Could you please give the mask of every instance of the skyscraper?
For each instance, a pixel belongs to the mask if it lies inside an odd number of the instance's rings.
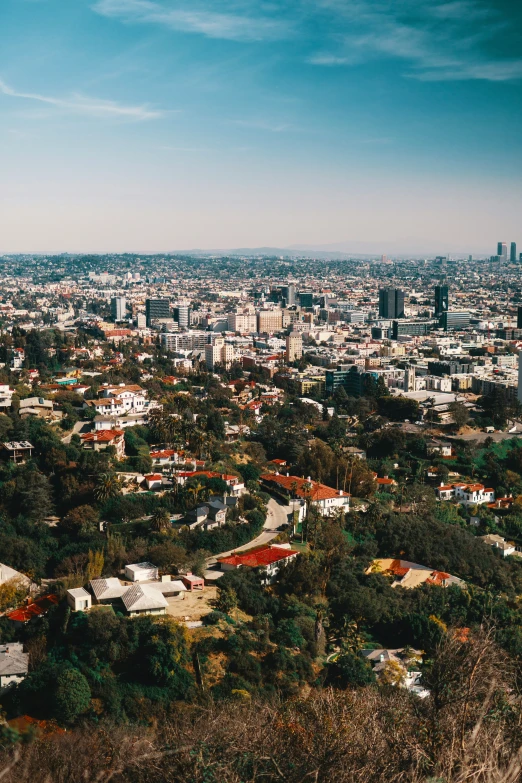
[[[298,360],[302,357],[302,338],[301,334],[292,331],[286,338],[286,361],[289,363]]]
[[[517,315],[517,327],[518,329],[522,329],[522,306],[518,306]]]
[[[287,286],[282,288],[281,292],[283,297],[286,301],[286,306],[289,307],[295,305],[296,301],[295,283],[288,282]]]
[[[497,254],[500,258],[501,262],[505,262],[507,261],[508,253],[507,243],[503,242],[498,242],[497,247]]]
[[[404,317],[404,292],[400,289],[385,288],[379,290],[379,317],[389,319],[400,318]]]
[[[115,322],[122,321],[126,319],[126,297],[116,297],[111,299],[111,316]]]
[[[190,305],[187,303],[180,303],[174,306],[174,319],[179,325],[179,329],[188,329],[190,325]]]
[[[448,287],[445,285],[435,286],[435,317],[440,317],[443,313],[448,311],[449,302],[448,291]]]
[[[147,325],[149,328],[154,320],[170,319],[171,317],[169,301],[168,299],[146,299],[146,313]]]
[[[516,263],[517,259],[517,249],[516,242],[511,242],[510,249],[510,263]]]

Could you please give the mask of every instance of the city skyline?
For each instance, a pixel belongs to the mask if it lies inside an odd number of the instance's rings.
[[[249,0],[183,3],[176,0],[86,0],[65,4],[57,0],[4,0],[0,14],[5,41],[0,73],[2,196],[0,252],[122,251],[163,252],[195,248],[296,247],[358,253],[493,253],[497,241],[516,241],[522,190],[518,173],[522,159],[519,137],[522,58],[516,57],[522,32],[521,13],[504,2],[337,2],[271,4]]]

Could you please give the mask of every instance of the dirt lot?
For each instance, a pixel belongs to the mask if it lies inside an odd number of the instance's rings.
[[[217,592],[217,587],[213,586],[205,586],[204,591],[185,592],[183,600],[175,599],[168,599],[167,614],[178,619],[194,621],[200,620],[204,616],[213,610],[213,606],[209,603],[216,598]]]

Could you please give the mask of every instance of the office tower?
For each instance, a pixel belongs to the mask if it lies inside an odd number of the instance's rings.
[[[174,319],[179,325],[179,329],[188,329],[190,325],[190,312],[191,312],[189,304],[185,303],[180,303],[175,305],[173,315],[174,315]]]
[[[136,317],[136,322],[137,326],[139,329],[146,328],[147,322],[145,313],[138,313]]]
[[[228,314],[228,330],[235,332],[238,332],[246,334],[256,332],[257,328],[257,320],[255,312],[246,310],[242,311],[237,310],[235,312]]]
[[[518,329],[522,329],[522,306],[518,306],[517,315],[517,327]]]
[[[435,286],[435,317],[440,317],[443,313],[448,311],[449,302],[448,291],[448,287],[445,285]]]
[[[169,299],[157,299],[146,299],[146,317],[147,325],[149,328],[154,320],[162,320],[171,318]]]
[[[518,357],[518,383],[517,398],[519,402],[522,402],[522,369],[521,352],[519,352]]]
[[[392,319],[404,317],[404,292],[400,289],[385,288],[379,290],[379,317]]]
[[[497,254],[500,258],[501,262],[506,262],[507,260],[508,254],[507,243],[503,242],[498,242],[497,247]]]
[[[516,242],[511,242],[510,249],[510,262],[514,264],[515,262],[516,264],[517,256],[517,249]]]
[[[405,370],[403,389],[405,392],[415,391],[415,367],[411,365],[408,365]]]
[[[288,283],[288,285],[282,288],[282,295],[286,302],[286,306],[289,307],[294,306],[296,302],[295,285],[294,283]]]
[[[299,360],[302,356],[302,335],[296,332],[291,332],[286,338],[286,361],[289,363]]]
[[[468,262],[471,263],[473,262],[473,256],[470,254],[468,257]]]
[[[116,297],[111,299],[111,316],[115,322],[122,321],[126,319],[126,297]]]
[[[301,308],[313,308],[313,294],[310,292],[299,292],[299,300]]]
[[[457,330],[469,327],[470,323],[470,312],[446,312],[441,315],[440,324],[445,331]]]

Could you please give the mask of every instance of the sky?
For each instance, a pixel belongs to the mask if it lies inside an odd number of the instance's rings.
[[[511,0],[87,0],[0,0],[0,252],[164,252],[195,248],[277,247],[300,246],[359,252],[495,252],[498,241],[522,241],[522,6]]]

